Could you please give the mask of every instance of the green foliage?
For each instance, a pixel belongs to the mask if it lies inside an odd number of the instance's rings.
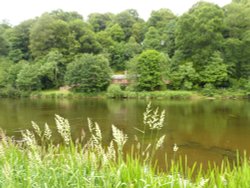
[[[161,37],[157,29],[153,27],[150,27],[145,35],[145,37],[143,43],[143,48],[145,49],[149,49],[160,50],[162,48],[162,44],[161,41],[162,43]]]
[[[118,71],[123,71],[125,70],[126,62],[127,62],[138,54],[141,53],[142,49],[142,47],[137,43],[133,37],[131,37],[129,41],[126,43],[123,42],[119,43],[114,43],[108,50],[108,51],[110,55],[110,65],[113,70]]]
[[[101,31],[96,34],[96,36],[97,40],[102,47],[102,51],[108,53],[110,48],[114,45],[115,45],[115,42],[107,31],[105,30],[106,31]]]
[[[128,9],[117,14],[105,13],[94,13],[89,15],[88,20],[84,21],[82,16],[76,12],[68,12],[57,10],[43,14],[35,19],[25,21],[13,27],[9,24],[4,22],[0,23],[0,54],[5,60],[9,59],[18,65],[6,67],[5,64],[0,65],[0,88],[22,89],[17,84],[17,76],[22,69],[21,61],[28,61],[27,65],[39,64],[36,82],[36,86],[28,87],[27,82],[22,90],[34,90],[30,88],[50,89],[62,86],[67,65],[71,64],[74,59],[84,53],[95,54],[102,54],[109,60],[112,71],[125,71],[128,65],[132,82],[129,87],[139,91],[148,90],[158,90],[164,88],[166,83],[170,82],[170,88],[192,90],[210,83],[215,87],[234,88],[245,88],[240,80],[250,80],[250,74],[250,15],[250,0],[233,0],[231,3],[222,8],[212,3],[204,2],[198,2],[186,13],[178,17],[169,10],[164,8],[152,12],[147,22],[140,18],[137,11],[133,9]],[[158,66],[152,66],[155,61],[149,62],[137,67],[137,57],[144,50],[156,50],[165,54],[168,63]],[[143,79],[135,76],[140,72],[149,72],[150,69],[154,74],[145,74]],[[221,55],[216,55],[217,51]],[[19,79],[19,83],[23,82]]]
[[[109,86],[107,90],[107,96],[110,98],[122,98],[124,95],[124,93],[121,88],[120,85],[116,84],[113,84],[109,85]]]
[[[156,11],[152,11],[152,12],[149,19],[148,19],[147,23],[149,26],[150,27],[154,27],[161,30],[168,25],[168,23],[175,19],[176,19],[176,17],[171,11],[171,10],[163,8],[160,9]]]
[[[57,88],[63,84],[64,78],[65,69],[66,69],[64,64],[63,55],[57,51],[50,51],[44,58],[37,62],[41,64],[39,71],[41,75],[41,77],[42,89],[46,89]]]
[[[202,90],[202,94],[205,96],[211,97],[214,96],[215,92],[215,88],[213,84],[209,83],[205,84],[204,88]]]
[[[14,61],[15,62],[17,62],[23,59],[25,60],[29,60],[31,58],[30,49],[29,51],[30,37],[30,30],[35,22],[34,20],[28,20],[23,22],[11,29],[8,35],[8,39],[10,47],[9,55],[10,59]]]
[[[222,32],[224,28],[223,17],[224,19],[224,13],[222,9],[217,5],[205,2],[199,2],[190,9],[188,13],[186,13],[179,18],[176,24],[176,30],[175,34],[176,38],[176,46],[177,50],[182,53],[182,61],[186,60],[187,61],[192,61],[194,66],[197,71],[200,71],[207,63],[213,52],[221,49],[223,38]]]
[[[138,91],[150,91],[159,90],[164,86],[163,77],[163,71],[165,70],[161,69],[168,63],[166,57],[162,54],[159,52],[155,50],[147,50],[143,52],[135,59],[135,69],[136,83],[136,87]]]
[[[112,27],[107,28],[107,31],[110,35],[113,40],[119,42],[123,41],[125,38],[124,32],[120,26],[119,24],[115,24],[111,26]]]
[[[107,59],[102,55],[83,54],[82,56],[76,58],[74,62],[70,63],[67,67],[67,69],[65,77],[66,83],[72,86],[74,86],[76,91],[80,91],[89,93],[93,92],[97,92],[104,91],[106,90],[111,80],[111,70],[109,67],[109,63]]]
[[[0,22],[0,56],[7,56],[9,51],[9,45],[8,40],[6,34],[7,36],[8,31],[10,28],[11,27],[7,24],[2,23],[2,25]]]
[[[6,78],[8,74],[8,69],[10,65],[11,67],[12,62],[10,61],[6,58],[4,58],[0,57],[0,88],[4,87],[7,83],[6,82]]]
[[[227,70],[227,66],[228,65],[224,64],[223,60],[220,56],[220,53],[216,52],[215,52],[211,58],[208,63],[209,64],[205,66],[203,71],[200,72],[200,76],[201,82],[206,84],[209,83],[214,85],[215,86],[221,86],[225,85],[225,82],[227,82],[229,77],[228,78]]]
[[[7,84],[5,84],[9,87],[13,87],[11,88],[17,89],[17,85],[16,81],[19,73],[27,63],[26,61],[21,61],[18,63],[10,65],[7,71],[7,76],[6,74],[5,80]]]
[[[41,76],[39,71],[40,67],[40,65],[39,64],[35,64],[29,65],[30,64],[25,64],[20,71],[17,76],[16,83],[17,86],[19,90],[30,91],[39,90],[43,87],[42,86],[41,82],[40,77]]]
[[[40,57],[47,54],[51,49],[56,49],[58,50],[62,53],[66,53],[68,48],[69,48],[69,32],[70,32],[68,24],[64,21],[59,19],[54,18],[52,14],[45,13],[36,21],[30,32],[30,48],[31,52],[34,57]]]
[[[194,70],[193,63],[191,62],[187,62],[182,65],[179,65],[178,69],[177,70],[170,73],[170,80],[171,80],[170,84],[173,89],[184,89],[189,90],[193,89],[195,83],[197,82],[198,78],[198,73],[197,75],[195,68]]]
[[[140,43],[144,40],[144,36],[147,30],[146,25],[147,24],[143,21],[137,21],[134,25],[133,23],[132,30],[132,37],[134,37],[137,42]]]
[[[105,30],[112,20],[114,16],[113,14],[109,13],[99,14],[101,13],[93,13],[88,16],[88,21],[93,28],[93,29],[95,32],[99,32]]]
[[[133,25],[139,21],[140,21],[138,13],[135,9],[130,9],[123,11],[116,15],[114,19],[116,23],[118,23],[121,27],[124,33],[124,38],[126,41],[131,37],[132,33],[132,31]]]
[[[79,52],[82,53],[92,53],[96,54],[100,52],[101,50],[101,46],[97,40],[96,36],[94,32],[90,30],[87,30],[84,35],[80,37],[79,41],[80,45],[80,49]]]
[[[227,38],[224,48],[225,48],[225,62],[230,62],[230,71],[231,69],[235,72],[230,72],[230,76],[234,78],[240,78],[242,77],[246,79],[250,79],[249,52],[250,36],[249,32],[250,22],[250,1],[235,1],[225,7],[226,15],[225,19],[226,27],[225,37]]]

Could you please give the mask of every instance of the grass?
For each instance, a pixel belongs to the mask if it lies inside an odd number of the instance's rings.
[[[222,89],[205,90],[195,91],[172,90],[159,91],[145,92],[125,91],[121,89],[119,85],[112,84],[111,86],[116,86],[115,88],[113,87],[107,90],[107,92],[93,93],[89,93],[75,92],[67,90],[51,90],[35,91],[30,94],[23,93],[23,96],[29,96],[32,98],[86,98],[90,97],[105,98],[103,97],[112,98],[116,98],[139,99],[202,99],[207,98],[230,99],[237,99],[250,98],[250,93],[244,90]]]
[[[36,91],[31,93],[30,96],[32,98],[65,98],[79,98],[96,97],[103,97],[104,95],[104,93],[85,93],[75,92],[67,90],[58,90],[54,89],[56,90],[50,90]]]
[[[55,143],[53,140],[53,134],[46,123],[42,130],[35,122],[32,122],[33,130],[26,130],[22,131],[22,139],[18,141],[13,140],[1,132],[0,153],[0,187],[12,188],[47,187],[63,188],[80,187],[137,187],[184,187],[239,187],[246,188],[250,187],[250,166],[249,159],[246,154],[242,157],[238,156],[237,160],[232,164],[225,159],[220,166],[210,165],[206,171],[200,166],[196,164],[188,168],[186,159],[172,160],[170,165],[166,165],[166,171],[163,172],[159,171],[153,159],[157,150],[161,145],[165,135],[160,135],[161,128],[164,124],[165,112],[161,112],[157,109],[152,109],[149,104],[143,116],[144,124],[144,130],[137,130],[143,134],[147,131],[156,131],[157,135],[151,144],[146,144],[142,141],[139,141],[140,147],[132,147],[131,153],[124,153],[123,148],[129,138],[126,134],[113,125],[112,130],[113,138],[108,146],[104,146],[102,142],[102,134],[98,124],[88,119],[89,133],[90,131],[89,139],[85,141],[84,135],[74,142],[71,137],[69,120],[56,115],[55,120],[58,132],[62,138],[62,143]],[[177,147],[173,150],[177,151]]]
[[[190,91],[175,91],[171,90],[161,91],[143,92],[126,91],[118,90],[119,93],[111,93],[107,92],[107,96],[111,98],[127,98],[146,99],[148,98],[153,99],[187,99],[196,98],[200,98],[200,97],[196,92]]]

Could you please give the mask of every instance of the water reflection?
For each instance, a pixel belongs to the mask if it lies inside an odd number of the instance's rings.
[[[163,147],[158,155],[160,161],[164,161],[164,153],[168,152],[170,158],[173,154],[172,147],[176,142],[179,146],[178,154],[187,155],[190,162],[194,161],[203,162],[209,160],[214,160],[219,161],[225,156],[233,156],[232,154],[237,149],[250,151],[250,144],[249,140],[250,128],[250,101],[213,100],[176,101],[157,100],[152,102],[153,107],[159,107],[161,110],[166,109],[166,126],[162,129],[161,134],[166,134],[166,139]],[[93,99],[55,99],[51,100],[23,99],[20,100],[0,99],[0,127],[6,131],[8,135],[19,135],[18,130],[31,128],[31,120],[36,121],[39,125],[43,125],[46,121],[55,131],[54,114],[58,114],[69,119],[72,127],[73,138],[79,137],[83,128],[87,134],[87,117],[89,117],[94,121],[99,123],[103,133],[104,142],[107,143],[112,139],[111,126],[113,124],[123,130],[131,139],[131,145],[135,134],[142,139],[142,135],[135,128],[143,129],[143,113],[149,100],[115,100]],[[150,142],[150,136],[146,135],[147,142]]]

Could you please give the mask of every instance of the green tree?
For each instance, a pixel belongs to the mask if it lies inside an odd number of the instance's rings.
[[[7,74],[5,78],[5,86],[8,86],[12,88],[17,89],[17,77],[19,73],[28,62],[24,61],[19,61],[21,62],[11,64],[8,69],[7,72]]]
[[[133,37],[131,37],[129,41],[126,44],[125,42],[115,43],[109,49],[110,65],[113,70],[118,71],[124,71],[126,66],[126,64],[130,59],[134,57],[142,51],[142,47],[137,43]]]
[[[138,22],[140,22],[141,18],[140,20],[138,13],[135,9],[130,9],[123,11],[115,16],[114,20],[115,22],[116,23],[120,25],[124,33],[124,38],[126,41],[131,37],[132,33],[132,29],[134,24]]]
[[[157,29],[153,27],[150,27],[145,35],[145,37],[143,43],[143,48],[146,49],[152,49],[160,51],[161,49],[163,44],[162,43],[161,37]]]
[[[226,65],[227,63],[228,67],[228,73],[231,78],[238,78],[241,76],[240,65],[239,63],[242,59],[242,52],[243,42],[240,40],[236,38],[228,38],[224,40],[223,47],[223,58]]]
[[[223,48],[224,52],[224,57],[225,61],[229,67],[229,73],[231,78],[235,78],[237,79],[241,78],[248,79],[250,78],[250,67],[249,63],[250,59],[249,48],[250,34],[249,30],[250,26],[250,0],[235,0],[230,4],[224,7],[226,17],[225,18],[226,29],[224,33],[225,40]]]
[[[14,63],[12,62],[5,57],[0,57],[0,88],[2,88],[6,86],[7,84],[6,78],[8,75],[8,68]]]
[[[40,68],[40,64],[25,64],[22,68],[17,76],[17,78],[16,83],[19,90],[26,91],[30,91],[39,90],[43,87],[42,86],[40,78],[40,74],[39,70]]]
[[[203,69],[204,65],[206,65],[213,52],[221,50],[223,42],[223,37],[222,33],[225,27],[224,24],[224,13],[222,9],[218,6],[214,4],[205,2],[199,2],[193,6],[190,10],[179,18],[176,24],[175,41],[177,50],[182,54],[182,61],[191,61],[198,72]]]
[[[17,62],[23,59],[25,60],[29,60],[31,56],[29,48],[30,40],[30,30],[35,21],[33,20],[27,20],[12,28],[8,35],[9,45],[10,47],[9,56],[12,61]]]
[[[82,14],[81,16],[79,13],[78,13],[74,11],[70,12],[66,12],[60,9],[56,10],[55,10],[50,13],[51,16],[56,19],[62,20],[68,23],[69,22],[73,21],[74,20],[83,20]]]
[[[197,83],[198,77],[198,73],[197,75],[195,68],[194,70],[193,63],[191,62],[187,62],[178,66],[177,70],[174,71],[170,73],[170,86],[174,89],[186,89],[188,90],[193,89],[195,83]]]
[[[96,35],[93,31],[89,30],[79,39],[80,46],[81,45],[80,49],[80,53],[92,53],[96,54],[100,52],[102,50],[101,46],[97,40]]]
[[[55,49],[59,50],[62,54],[67,54],[68,52],[69,47],[70,47],[68,38],[69,36],[70,31],[68,25],[65,21],[59,19],[55,19],[51,14],[45,13],[39,18],[31,29],[30,34],[30,49],[32,54],[35,58],[44,56],[44,55],[48,54],[51,49]]]
[[[156,49],[159,51],[166,53],[171,57],[173,56],[175,48],[174,43],[175,37],[174,32],[175,34],[175,28],[177,17],[168,9],[163,8],[156,11],[152,11],[151,15],[147,22],[148,28],[149,28],[147,33],[151,32],[150,31],[150,28],[153,27],[157,30],[158,36],[153,40],[157,40],[161,42],[157,43],[158,47],[158,50],[157,48],[153,48]],[[153,37],[152,35],[151,39]]]
[[[176,17],[172,12],[172,11],[168,9],[163,8],[161,9],[160,9],[156,11],[152,11],[149,19],[148,19],[147,23],[149,27],[154,27],[158,29],[159,30],[164,30],[168,24],[170,22],[175,19],[176,19]]]
[[[10,26],[4,23],[0,24],[0,56],[7,56],[9,51],[9,45],[8,40],[6,36],[6,34],[11,28]]]
[[[63,84],[64,80],[64,76],[66,67],[63,59],[64,59],[62,54],[60,52],[56,51],[50,51],[49,54],[44,57],[44,58],[37,62],[41,64],[40,69],[39,69],[42,87],[42,89],[44,89],[57,88]]]
[[[250,80],[250,30],[244,34],[242,41],[243,42],[242,49],[242,57],[241,61],[237,64],[237,72],[240,78],[241,77]]]
[[[115,42],[110,35],[106,29],[105,31],[101,31],[96,34],[96,38],[98,42],[101,46],[103,54],[104,53],[108,53],[109,50],[111,46],[112,46],[116,43]]]
[[[155,50],[147,50],[142,52],[139,56],[135,58],[134,63],[135,61],[135,73],[131,74],[135,74],[136,78],[135,83],[136,81],[136,89],[139,91],[151,91],[163,89],[162,88],[164,84],[163,79],[164,67],[165,69],[167,62],[168,64],[166,57],[162,54],[159,52]]]
[[[214,52],[213,56],[210,59],[208,65],[205,66],[203,71],[200,72],[201,82],[204,84],[212,84],[215,86],[224,86],[225,84],[228,80],[227,65],[225,64],[224,63],[220,53],[218,52]]]
[[[69,41],[70,48],[69,50],[72,57],[77,54],[80,53],[98,53],[102,50],[100,45],[97,39],[96,34],[92,31],[91,26],[87,23],[86,23],[81,20],[77,19],[78,20],[74,20],[68,23],[70,32],[69,39],[70,43]]]
[[[93,13],[88,16],[88,21],[93,28],[93,29],[95,32],[99,32],[105,30],[110,23],[112,22],[114,15],[110,13],[106,13],[102,14],[98,13]]]
[[[146,23],[142,20],[140,20],[135,23],[133,25],[131,29],[132,29],[132,37],[134,37],[136,41],[136,42],[140,44],[144,39],[145,34],[147,31]]]
[[[123,41],[125,39],[125,35],[123,30],[120,26],[119,24],[115,24],[111,26],[112,27],[107,28],[107,31],[110,35],[113,40],[119,42]]]
[[[110,60],[110,66],[113,70],[118,71],[124,70],[125,68],[125,63],[127,59],[126,54],[125,42],[119,42],[121,43],[115,42],[114,45],[111,46],[108,51]]]
[[[69,86],[74,86],[77,91],[80,91],[90,93],[104,91],[106,90],[111,80],[111,69],[110,69],[108,60],[102,55],[83,54],[83,55],[79,57],[73,62],[69,64],[68,63],[65,79],[67,84],[71,85]]]

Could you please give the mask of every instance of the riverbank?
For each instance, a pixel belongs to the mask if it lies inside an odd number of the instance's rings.
[[[69,91],[49,90],[51,91],[46,91],[34,92],[30,94],[31,99],[32,98],[76,98],[87,97],[108,98],[117,98],[138,99],[144,99],[148,98],[153,99],[183,99],[198,98],[202,97],[197,94],[197,93],[189,91],[164,91],[144,92],[134,92],[126,91],[122,92],[122,96],[120,94],[118,98],[117,95],[113,95],[107,92],[99,93],[87,94],[89,93],[78,93]]]
[[[214,164],[210,164],[207,170],[203,169],[201,165],[195,163],[191,166],[187,166],[187,160],[173,159],[171,163],[165,167],[164,171],[160,171],[152,160],[156,151],[160,146],[164,137],[160,137],[157,142],[152,142],[152,146],[147,146],[145,151],[132,146],[130,154],[123,152],[123,147],[129,138],[120,130],[113,126],[112,131],[113,138],[108,147],[102,146],[102,135],[99,126],[89,120],[90,135],[87,144],[83,144],[84,132],[78,141],[73,141],[71,137],[70,126],[68,121],[60,116],[55,117],[58,132],[62,137],[63,143],[57,145],[53,144],[53,134],[50,128],[47,124],[41,129],[37,124],[33,122],[33,131],[29,130],[22,131],[22,139],[19,141],[15,141],[1,133],[0,152],[0,187],[61,187],[65,188],[70,187],[171,187],[226,187],[230,188],[250,186],[250,161],[246,154],[241,157],[238,156],[234,164],[225,159],[220,166]],[[178,153],[178,146],[174,146],[173,151]],[[151,111],[146,111],[146,115],[150,116]],[[146,151],[147,155],[142,154]]]
[[[66,90],[62,91],[58,90],[48,90],[46,91],[40,91],[32,92],[29,96],[32,98],[89,98],[87,97],[104,98],[137,99],[245,99],[250,98],[250,93],[243,90],[237,90],[239,91],[231,90],[215,90],[209,93],[210,94],[205,93],[202,91],[180,91],[168,90],[164,91],[142,92],[124,91],[106,92],[89,94],[87,93],[78,93]]]

